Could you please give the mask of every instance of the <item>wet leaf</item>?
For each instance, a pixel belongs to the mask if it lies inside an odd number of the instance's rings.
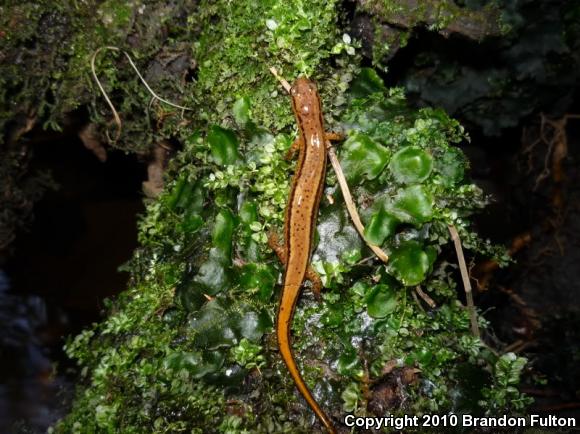
[[[409,146],[401,149],[393,155],[389,164],[389,169],[397,181],[406,184],[418,183],[429,177],[433,167],[433,160],[432,156],[419,147],[413,146]]]
[[[237,343],[237,339],[236,334],[228,322],[223,321],[229,316],[225,311],[217,299],[208,302],[197,312],[191,316],[190,322],[190,326],[195,332],[194,345],[199,348],[210,349],[216,349],[220,347],[229,346]]]
[[[263,301],[268,301],[273,293],[276,281],[276,275],[270,267],[264,264],[259,264],[252,263],[243,265],[239,280],[242,287],[249,291],[256,291],[259,298]]]
[[[367,310],[370,317],[377,318],[383,318],[396,309],[398,302],[396,291],[386,284],[378,284],[371,288],[366,296]]]
[[[208,295],[215,295],[229,287],[230,279],[229,266],[230,268],[230,261],[224,258],[223,252],[216,248],[211,248],[210,250],[208,259],[200,266],[197,274],[194,278],[194,281],[198,284],[202,286],[202,291]]]
[[[240,311],[236,312],[232,312],[228,314],[224,321],[227,326],[233,330],[238,341],[244,338],[254,342],[259,341],[265,332],[271,328],[272,324],[271,320],[266,311],[256,312],[254,308],[248,305],[242,305]]]
[[[204,294],[204,287],[189,278],[185,277],[183,281],[176,287],[176,294],[181,305],[187,311],[191,312],[199,310],[201,307],[207,300]]]
[[[247,375],[247,370],[236,364],[225,369],[223,368],[219,371],[208,374],[204,378],[204,382],[224,388],[224,393],[233,393],[240,390],[239,389]]]
[[[209,351],[207,352],[190,352],[172,353],[166,357],[163,363],[165,369],[170,369],[175,371],[179,371],[183,369],[187,370],[193,378],[202,378],[208,374],[216,372],[222,367],[225,357],[223,353],[216,351]]]
[[[257,313],[253,311],[248,311],[250,312],[246,312],[240,320],[238,324],[240,331],[241,336],[247,338],[248,340],[256,342],[261,338],[265,330],[263,328],[259,317]]]
[[[418,362],[423,366],[427,365],[433,360],[434,356],[432,351],[431,351],[427,348],[421,348],[420,350],[415,353],[415,357]]]
[[[350,135],[341,148],[341,165],[347,179],[353,183],[360,183],[363,177],[370,180],[376,178],[383,170],[387,164],[390,154],[389,150],[375,141],[367,135],[362,133],[356,133]]]
[[[210,128],[207,137],[208,142],[210,146],[211,152],[215,162],[220,165],[231,165],[237,162],[239,158],[238,147],[238,141],[234,132],[215,125]]]
[[[193,369],[192,373],[195,378],[199,378],[203,377],[208,374],[219,371],[223,365],[225,358],[225,354],[220,351],[204,351],[202,354],[202,363],[198,365],[197,369]]]
[[[433,216],[433,198],[430,192],[429,193],[423,185],[413,185],[399,192],[395,198],[395,201],[391,210],[401,221],[413,223],[423,223],[429,221]]]
[[[385,239],[393,235],[399,222],[395,217],[388,213],[381,207],[377,212],[373,214],[369,223],[365,228],[364,235],[367,241],[374,245],[378,246],[382,245]]]
[[[430,268],[432,261],[432,256],[423,247],[418,241],[406,241],[391,253],[389,270],[400,282],[407,286],[411,286],[419,284],[425,279],[426,275]]]
[[[204,192],[201,182],[189,182],[186,177],[181,177],[176,183],[168,198],[167,204],[171,210],[184,210],[190,213],[199,213],[203,210]]]
[[[216,218],[212,236],[213,244],[216,249],[220,251],[224,258],[229,261],[231,256],[231,248],[233,232],[235,225],[234,215],[227,209],[222,209],[219,213]]]

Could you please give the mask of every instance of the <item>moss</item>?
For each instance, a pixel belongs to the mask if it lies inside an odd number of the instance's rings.
[[[470,337],[467,311],[458,303],[450,265],[439,257],[450,246],[447,224],[454,224],[473,249],[483,252],[485,244],[470,229],[469,216],[486,204],[482,192],[468,181],[466,160],[452,145],[466,137],[462,127],[439,109],[410,110],[400,89],[386,89],[372,69],[359,70],[353,42],[339,30],[336,2],[268,1],[233,4],[226,0],[203,2],[185,19],[183,2],[177,10],[164,9],[162,3],[149,4],[163,25],[149,29],[139,10],[145,5],[111,0],[97,5],[95,14],[82,7],[68,17],[80,27],[79,13],[92,23],[84,34],[68,35],[72,45],[65,49],[60,79],[51,89],[56,97],[44,117],[50,125],[81,101],[72,96],[88,94],[87,59],[109,34],[120,46],[133,30],[143,45],[133,51],[139,62],[151,67],[148,78],[169,96],[184,93],[181,102],[196,109],[181,116],[179,111],[157,105],[151,126],[141,116],[146,95],[132,74],[116,67],[123,63],[104,56],[98,61],[99,71],[124,116],[125,128],[117,147],[139,151],[156,137],[179,139],[184,148],[171,163],[164,194],[149,203],[139,225],[140,247],[126,268],[133,274],[130,288],[108,305],[108,318],[67,342],[66,352],[79,363],[82,380],[71,413],[52,429],[56,432],[277,432],[313,432],[311,413],[296,393],[280,359],[272,332],[282,268],[266,244],[266,233],[281,228],[293,163],[283,159],[295,135],[289,100],[267,69],[274,65],[288,80],[304,73],[316,79],[320,87],[328,126],[348,134],[340,155],[366,225],[389,228],[373,235],[393,259],[387,266],[375,260],[350,223],[331,171],[321,208],[313,262],[327,289],[320,304],[305,290],[297,309],[294,325],[296,355],[307,382],[337,421],[348,411],[360,414],[464,410],[485,412],[493,408],[479,405],[501,396],[503,404],[492,411],[521,410],[526,401],[513,387],[522,368],[522,359],[499,359],[477,339]],[[176,75],[160,78],[153,67],[188,35],[197,64],[194,82],[183,83]],[[469,401],[461,369],[485,379]],[[432,310],[413,299],[414,286],[420,284],[439,306]],[[105,129],[108,118],[94,94],[92,119]],[[172,19],[188,23],[182,28],[173,28]],[[405,403],[395,397],[412,397]]]
[[[229,127],[234,125],[231,109],[239,98],[251,96],[251,110],[253,121],[264,128],[278,130],[292,124],[292,116],[284,94],[269,71],[269,67],[276,67],[281,75],[291,78],[303,73],[318,79],[328,80],[331,75],[316,68],[322,61],[329,58],[336,45],[341,43],[338,39],[338,30],[335,26],[336,19],[335,2],[308,2],[297,0],[286,3],[271,1],[241,3],[204,3],[199,7],[203,12],[201,17],[195,16],[196,20],[219,20],[220,24],[214,31],[203,33],[193,47],[199,58],[198,80],[193,98],[200,108],[195,118]],[[330,109],[335,109],[336,101],[331,100],[344,92],[348,77],[352,75],[353,66],[347,62],[345,56],[340,57],[333,56],[345,68],[339,73],[343,74],[351,73],[341,81],[333,80],[331,86],[323,89],[325,102]],[[343,42],[345,49],[349,46]]]
[[[96,49],[105,46],[115,46],[129,51],[148,81],[155,90],[169,99],[176,99],[192,84],[182,79],[192,65],[187,47],[198,29],[194,26],[186,26],[187,14],[196,15],[196,3],[188,0],[169,4],[164,1],[146,2],[109,0],[105,2],[92,1],[80,2],[66,0],[56,3],[49,1],[12,3],[2,6],[0,24],[4,30],[3,62],[0,68],[0,122],[8,122],[23,114],[32,114],[43,127],[59,130],[71,111],[88,104],[91,120],[96,123],[103,142],[107,142],[105,134],[111,120],[111,114],[93,80],[90,69],[90,60]],[[105,51],[96,58],[96,71],[124,121],[123,133],[120,142],[110,144],[128,151],[147,153],[159,138],[159,130],[167,135],[175,125],[174,112],[167,113],[163,105],[148,106],[151,97],[123,56]]]
[[[13,239],[16,229],[28,220],[33,204],[49,185],[47,174],[29,172],[27,162],[31,153],[21,136],[34,127],[59,131],[72,119],[84,119],[87,109],[101,141],[107,144],[106,131],[110,128],[111,114],[93,81],[90,70],[90,59],[96,49],[105,45],[113,45],[129,50],[152,86],[167,98],[177,99],[187,85],[181,78],[190,66],[190,53],[183,45],[192,39],[193,28],[183,25],[188,13],[195,14],[195,2],[186,0],[168,4],[164,1],[146,2],[110,0],[106,2],[65,0],[57,2],[44,0],[23,2],[9,1],[0,6],[0,107],[0,176],[3,180],[0,194],[8,199],[0,219],[0,247],[4,247]],[[149,109],[150,96],[123,58],[104,51],[96,60],[97,72],[123,119],[124,125],[120,141],[109,144],[128,152],[147,154],[162,137],[171,137],[180,118],[175,112],[166,113],[164,107],[154,104]]]
[[[406,46],[415,29],[419,27],[425,27],[429,30],[440,33],[447,36],[453,33],[461,34],[471,39],[480,40],[488,36],[495,36],[508,33],[509,26],[506,20],[502,19],[498,2],[488,2],[482,7],[472,8],[459,5],[455,0],[439,0],[426,2],[408,1],[373,0],[358,3],[359,12],[371,15],[374,27],[372,58],[375,67],[384,67],[385,59],[390,59],[398,49]]]
[[[487,22],[490,18],[490,14],[497,19],[497,2],[489,2],[485,7],[475,8],[468,8],[460,6],[455,1],[447,0],[439,0],[427,2],[379,0],[363,2],[362,9],[375,14],[380,21],[403,24],[410,29],[422,24],[426,24],[430,30],[438,31],[451,27],[459,21],[468,20],[474,25],[481,25],[490,32],[494,32],[495,22]]]

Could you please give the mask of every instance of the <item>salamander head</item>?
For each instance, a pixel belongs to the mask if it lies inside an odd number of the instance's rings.
[[[319,100],[317,88],[314,82],[303,76],[300,76],[294,83],[290,91],[292,98],[294,111],[299,117],[312,115],[315,110],[319,110]]]

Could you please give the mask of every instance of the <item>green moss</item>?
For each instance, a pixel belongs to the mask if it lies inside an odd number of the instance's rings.
[[[293,0],[285,3],[269,1],[238,3],[216,3],[208,2],[201,5],[202,15],[193,17],[196,21],[218,19],[220,24],[211,32],[205,32],[194,45],[194,52],[199,54],[199,70],[194,99],[199,109],[196,117],[207,122],[232,126],[232,108],[240,98],[249,98],[246,103],[250,105],[254,122],[262,127],[278,129],[289,126],[292,122],[292,115],[284,93],[276,80],[269,71],[269,67],[276,67],[279,73],[290,80],[303,73],[317,79],[327,80],[331,75],[322,73],[318,66],[322,61],[329,58],[336,44],[348,45],[338,39],[339,34],[335,24],[337,17],[335,2]],[[329,87],[321,87],[328,109],[334,110],[336,104],[327,104],[344,91],[354,67],[344,61],[350,55],[346,54],[337,59],[344,67],[341,81],[333,80]]]
[[[73,118],[75,124],[87,108],[98,139],[125,151],[146,154],[163,138],[172,137],[180,120],[179,113],[166,111],[163,105],[154,104],[148,108],[151,97],[123,57],[110,51],[101,52],[96,59],[96,72],[119,112],[123,122],[120,140],[110,144],[105,134],[111,127],[112,114],[95,84],[90,71],[90,58],[98,47],[112,45],[129,51],[153,88],[168,99],[178,100],[183,91],[192,84],[181,81],[189,66],[189,45],[196,30],[185,25],[186,13],[195,14],[197,2],[185,0],[169,6],[162,0],[146,2],[110,0],[105,2],[65,0],[57,1],[4,1],[0,7],[0,131],[0,176],[3,180],[0,195],[5,198],[5,211],[0,216],[0,246],[5,247],[14,236],[15,230],[28,220],[33,204],[50,184],[47,174],[28,171],[27,161],[31,153],[26,142],[18,138],[32,127],[59,130]]]
[[[437,31],[445,29],[458,20],[462,20],[466,19],[485,27],[494,23],[486,23],[485,20],[490,18],[487,13],[494,12],[498,5],[493,2],[489,2],[487,6],[483,8],[473,9],[459,6],[456,2],[449,0],[438,0],[427,2],[404,2],[388,0],[372,0],[374,1],[365,2],[362,6],[364,10],[375,13],[380,20],[387,22],[405,24],[405,27],[411,29],[421,24],[428,24],[429,29]]]
[[[452,0],[435,0],[422,2],[410,1],[372,0],[359,3],[357,7],[364,13],[371,14],[374,28],[372,60],[376,67],[386,67],[380,63],[394,54],[392,48],[398,49],[407,45],[409,39],[417,27],[424,26],[429,30],[447,35],[451,33],[459,33],[473,39],[480,40],[489,35],[498,35],[510,31],[507,22],[501,18],[499,6],[496,2],[488,2],[484,7],[474,8],[462,7]]]

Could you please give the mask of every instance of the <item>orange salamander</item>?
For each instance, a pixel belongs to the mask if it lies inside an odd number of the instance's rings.
[[[341,135],[325,132],[323,123],[321,102],[315,83],[304,77],[298,77],[291,89],[292,104],[300,135],[290,148],[289,155],[299,151],[299,157],[291,187],[286,213],[284,230],[285,246],[279,247],[276,235],[270,236],[270,245],[276,252],[285,266],[282,294],[277,317],[276,327],[278,344],[281,356],[299,391],[330,434],[336,432],[332,422],[318,404],[303,379],[293,356],[290,341],[291,323],[303,281],[307,278],[312,282],[312,290],[318,297],[322,285],[319,277],[309,265],[310,258],[314,237],[320,199],[324,186],[327,156],[327,144],[329,140],[339,140]]]

